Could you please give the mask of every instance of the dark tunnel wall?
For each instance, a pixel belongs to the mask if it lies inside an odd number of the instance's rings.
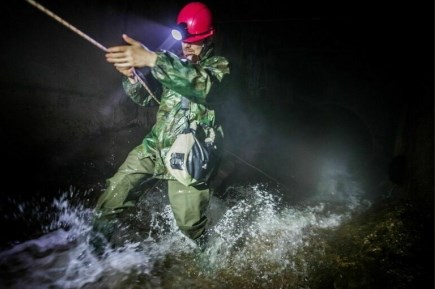
[[[343,5],[337,2],[320,3],[290,3],[290,10],[275,1],[224,3],[212,0],[209,4],[216,13],[217,50],[232,62],[232,73],[218,92],[215,101],[225,127],[228,149],[257,167],[271,174],[282,183],[301,194],[311,195],[316,189],[321,167],[326,159],[341,162],[359,178],[364,180],[367,191],[374,197],[383,193],[391,178],[403,187],[411,181],[418,194],[407,192],[414,197],[433,200],[433,35],[432,8],[394,4],[373,7],[369,2]],[[22,0],[1,11],[4,31],[1,58],[3,68],[0,72],[1,108],[4,169],[2,193],[2,210],[6,210],[7,199],[54,195],[70,186],[98,190],[121,163],[129,150],[139,143],[153,122],[155,108],[138,108],[122,93],[119,74],[105,61],[103,52]],[[107,46],[119,44],[121,33],[128,33],[155,50],[164,42],[169,27],[183,1],[151,1],[76,1],[72,2],[40,1],[48,8]],[[271,180],[228,156],[223,184],[245,180]],[[397,155],[406,155],[408,171],[402,163],[390,169]]]
[[[418,35],[413,31],[425,31],[424,27],[430,28],[423,18],[416,19],[414,7],[406,11],[407,19],[403,18],[405,12],[400,5],[385,5],[373,10],[370,4],[336,10],[339,4],[335,7],[330,7],[322,13],[314,8],[310,17],[295,17],[290,13],[280,13],[275,10],[247,20],[242,30],[232,21],[220,23],[226,33],[223,37],[235,37],[222,42],[223,50],[229,52],[234,71],[244,76],[231,91],[239,92],[241,110],[245,112],[239,116],[238,130],[231,126],[235,137],[230,138],[238,152],[288,185],[305,195],[315,190],[320,168],[325,158],[344,158],[347,166],[355,176],[362,180],[369,194],[376,196],[385,190],[391,176],[391,161],[396,158],[395,143],[405,136],[399,134],[403,121],[407,123],[406,131],[418,131],[428,140],[433,139],[433,75],[432,45],[425,42],[433,37]],[[417,143],[408,139],[409,144],[419,146],[414,149],[429,160],[433,160],[433,141]],[[425,196],[432,200],[433,190],[433,163],[425,165],[426,183]],[[427,109],[419,114],[428,117],[422,129],[417,118],[403,115],[411,111],[421,111],[422,106]],[[226,110],[234,110],[233,98]],[[233,38],[239,40],[240,44],[235,50]]]

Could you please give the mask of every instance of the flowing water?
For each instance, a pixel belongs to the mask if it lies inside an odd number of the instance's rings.
[[[55,288],[252,288],[309,288],[303,285],[308,273],[307,268],[311,265],[302,257],[314,249],[311,242],[319,230],[332,230],[350,218],[354,212],[363,210],[370,205],[363,197],[363,193],[356,182],[346,175],[340,175],[339,182],[334,176],[327,180],[318,196],[297,204],[287,204],[283,199],[280,190],[264,184],[244,185],[229,187],[223,195],[213,197],[209,209],[210,222],[207,228],[207,242],[201,247],[181,234],[175,224],[164,189],[159,187],[140,199],[138,209],[127,212],[122,218],[122,224],[115,239],[116,246],[107,246],[102,257],[95,256],[89,243],[92,209],[79,200],[84,198],[83,194],[72,189],[41,208],[34,210],[31,217],[37,219],[50,212],[49,222],[41,221],[41,235],[36,238],[17,244],[0,252],[0,288],[22,289]],[[19,204],[18,210],[22,209],[30,204]],[[339,187],[341,191],[339,197],[335,190]]]

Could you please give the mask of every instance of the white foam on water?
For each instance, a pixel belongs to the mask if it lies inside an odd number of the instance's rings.
[[[310,200],[303,205],[291,206],[283,204],[279,193],[260,185],[231,188],[235,198],[231,202],[231,206],[224,208],[220,207],[224,212],[220,220],[209,229],[209,244],[202,258],[208,260],[208,268],[213,271],[229,269],[237,276],[253,270],[260,274],[264,274],[264,269],[273,267],[273,272],[265,272],[269,274],[278,274],[285,270],[296,270],[294,259],[295,254],[305,246],[309,245],[309,237],[314,235],[318,229],[333,229],[351,218],[353,212],[358,209],[365,208],[368,203],[363,200],[363,193],[355,181],[340,176],[341,187],[347,193],[340,195],[340,199],[328,200],[324,198]]]
[[[114,288],[120,284],[117,280],[122,280],[133,274],[157,278],[161,276],[151,276],[155,265],[166,257],[186,253],[195,255],[198,250],[197,245],[181,233],[176,224],[166,195],[150,195],[145,201],[140,203],[141,208],[131,217],[140,222],[149,222],[143,227],[150,231],[142,232],[143,238],[125,242],[122,246],[115,248],[107,247],[102,259],[94,255],[89,244],[92,210],[79,205],[74,205],[69,201],[77,197],[73,193],[67,192],[53,202],[51,210],[54,217],[52,222],[44,228],[45,233],[38,238],[24,242],[0,253],[1,288],[16,289],[61,288],[95,288],[93,284],[98,284],[98,288]],[[293,206],[283,203],[280,193],[260,184],[248,186],[236,186],[229,188],[230,192],[223,200],[213,196],[209,210],[210,223],[207,228],[208,241],[197,258],[191,258],[185,262],[197,262],[200,269],[207,273],[228,269],[236,276],[254,271],[266,279],[285,270],[296,270],[293,257],[298,250],[308,245],[309,237],[316,233],[316,229],[335,228],[351,217],[352,211],[358,208],[362,202],[361,191],[353,181],[341,177],[341,187],[352,193],[341,195],[342,206],[338,206],[336,201],[332,207],[325,199],[301,205]],[[127,237],[135,236],[137,228],[131,227]],[[173,274],[185,274],[180,271]]]

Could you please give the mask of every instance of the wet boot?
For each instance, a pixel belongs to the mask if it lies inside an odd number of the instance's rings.
[[[104,216],[98,217],[93,221],[92,230],[90,234],[89,244],[90,244],[92,252],[96,255],[100,257],[103,255],[106,249],[110,244],[112,236],[117,228],[119,224],[118,220],[112,215],[108,216]]]
[[[194,240],[194,241],[198,247],[200,251],[204,251],[206,248],[208,241],[208,235],[205,233],[203,233],[203,234]]]

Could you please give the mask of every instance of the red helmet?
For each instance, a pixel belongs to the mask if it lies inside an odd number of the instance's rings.
[[[190,43],[198,41],[214,35],[214,29],[212,25],[212,16],[211,12],[208,7],[204,4],[200,2],[191,2],[183,7],[180,11],[178,15],[177,22],[178,27],[183,29],[182,34],[184,34],[181,41]]]

